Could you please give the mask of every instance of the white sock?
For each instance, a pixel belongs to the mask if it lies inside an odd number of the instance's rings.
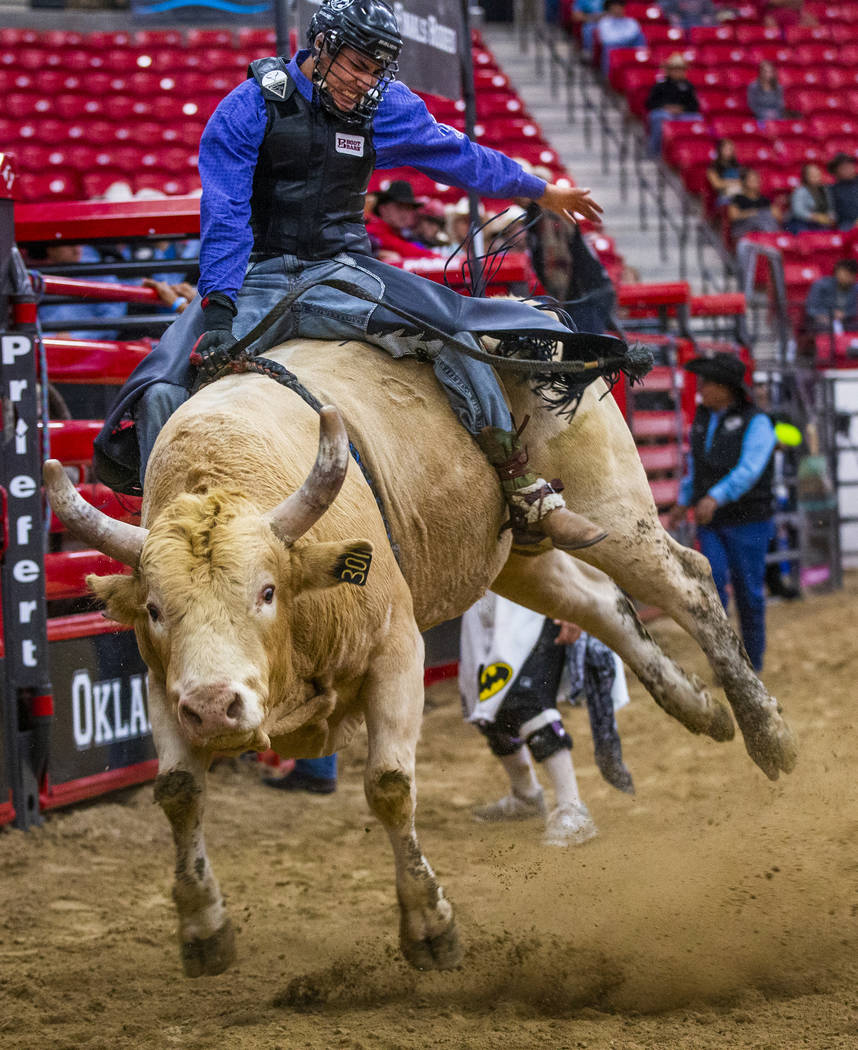
[[[519,750],[509,755],[499,756],[499,760],[504,767],[509,777],[513,793],[521,798],[534,798],[541,790],[529,751],[526,747],[522,746]]]
[[[545,760],[542,764],[550,777],[555,792],[556,806],[562,806],[572,804],[577,806],[582,805],[570,750],[562,748]]]

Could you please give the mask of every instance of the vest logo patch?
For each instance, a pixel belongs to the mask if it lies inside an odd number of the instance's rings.
[[[261,87],[267,90],[281,99],[285,97],[288,78],[286,73],[281,70],[270,70],[264,74],[261,80]]]
[[[358,135],[351,135],[338,132],[335,135],[335,146],[336,152],[360,157],[364,156],[364,136]]]
[[[742,417],[738,416],[728,417],[724,422],[723,427],[726,432],[731,432],[742,426],[744,421]]]

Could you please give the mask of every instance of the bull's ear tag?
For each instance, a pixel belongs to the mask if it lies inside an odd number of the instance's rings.
[[[372,547],[362,542],[346,549],[334,565],[333,574],[335,578],[344,583],[348,583],[358,586],[365,586],[372,561]]]

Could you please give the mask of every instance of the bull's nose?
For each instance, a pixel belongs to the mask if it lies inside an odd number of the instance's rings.
[[[178,702],[178,717],[181,725],[191,736],[198,737],[214,736],[236,730],[245,712],[245,704],[241,694],[231,689],[219,689],[183,695]]]

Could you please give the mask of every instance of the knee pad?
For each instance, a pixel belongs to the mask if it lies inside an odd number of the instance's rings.
[[[477,726],[479,730],[486,738],[492,753],[498,757],[504,757],[516,753],[523,745],[522,739],[500,728],[496,724],[487,722],[478,722]]]
[[[520,732],[532,754],[533,758],[536,762],[542,762],[560,750],[564,749],[571,750],[573,746],[572,737],[565,731],[560,714],[556,709],[549,709],[522,725]]]

